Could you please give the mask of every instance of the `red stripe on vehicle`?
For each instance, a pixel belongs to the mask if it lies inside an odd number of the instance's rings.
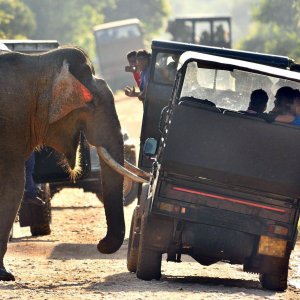
[[[264,205],[253,203],[246,201],[233,198],[216,195],[194,190],[192,190],[184,188],[177,187],[173,187],[173,190],[175,190],[204,196],[216,199],[223,200],[235,203],[243,204],[245,205],[257,207],[262,208],[268,210],[284,213],[286,213],[286,211],[282,209],[272,207]]]

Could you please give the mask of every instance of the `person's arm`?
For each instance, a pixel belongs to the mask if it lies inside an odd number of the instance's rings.
[[[288,123],[292,123],[294,121],[295,117],[295,116],[290,114],[286,114],[284,115],[278,115],[275,119],[275,121],[279,122]]]
[[[139,93],[135,91],[135,87],[132,87],[126,86],[124,90],[126,96],[131,97],[138,97],[140,93]]]

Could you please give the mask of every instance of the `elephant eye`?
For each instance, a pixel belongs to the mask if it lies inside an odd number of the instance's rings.
[[[91,67],[87,64],[85,63],[79,67],[77,66],[79,65],[71,65],[69,70],[83,85],[88,86],[92,79],[92,72]]]
[[[94,110],[96,107],[96,105],[94,101],[93,100],[91,101],[86,103],[86,104],[90,109]]]

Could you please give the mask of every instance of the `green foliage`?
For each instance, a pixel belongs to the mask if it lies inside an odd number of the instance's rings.
[[[168,17],[170,13],[170,7],[169,0],[141,0],[137,1],[127,0],[115,0],[115,5],[111,6],[107,6],[103,11],[105,16],[105,22],[120,20],[130,18],[138,18],[142,21],[145,31],[146,39],[150,40],[154,36],[166,27]]]
[[[253,15],[254,19],[264,24],[271,24],[275,25],[280,24],[281,27],[288,29],[294,29],[295,21],[295,11],[293,7],[295,0],[284,0],[286,1],[278,0],[261,0],[258,6],[254,7],[253,11]]]
[[[21,0],[0,0],[0,37],[8,39],[19,38],[25,38],[31,35],[35,28],[35,24],[32,12]]]
[[[254,23],[252,25],[252,32],[240,43],[240,48],[247,50],[254,51],[265,52],[280,55],[286,55],[297,60],[300,60],[300,38],[298,34],[299,30],[299,23],[300,17],[299,12],[300,4],[300,0],[288,0],[284,1],[278,0],[260,0],[258,5],[253,10]]]

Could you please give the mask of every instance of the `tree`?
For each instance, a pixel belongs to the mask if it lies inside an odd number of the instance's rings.
[[[258,5],[253,9],[252,14],[254,21],[250,35],[246,37],[247,38],[240,43],[240,48],[252,51],[265,52],[280,55],[284,55],[289,56],[295,59],[300,59],[300,38],[298,34],[299,30],[299,23],[300,19],[299,16],[300,0],[287,0],[283,1],[279,0],[260,0]]]
[[[34,32],[35,28],[35,23],[33,15],[30,9],[20,0],[0,0],[0,37],[8,39],[21,38],[25,38],[29,36]]]

